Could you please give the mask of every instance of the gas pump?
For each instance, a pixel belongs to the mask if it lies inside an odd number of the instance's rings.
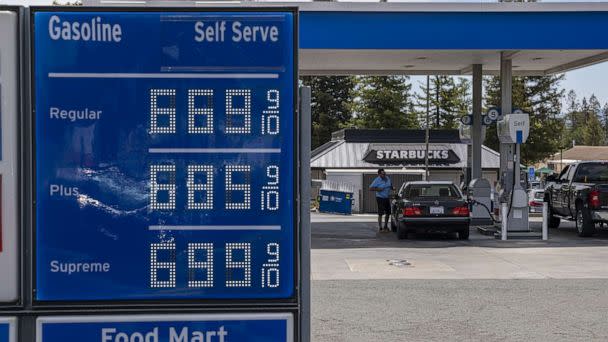
[[[504,187],[500,190],[499,197],[501,204],[501,208],[506,208],[507,215],[501,212],[501,217],[507,217],[506,222],[502,222],[503,226],[506,225],[506,232],[529,232],[528,203],[528,198],[526,190],[522,187],[521,182],[520,162],[521,157],[520,148],[522,143],[526,142],[529,134],[529,115],[524,113],[504,115],[503,119],[497,122],[497,129],[500,142],[504,144],[515,144],[515,151],[513,159],[513,166],[508,168],[504,176],[512,179],[512,188],[510,189]],[[509,184],[502,179],[502,184]]]
[[[491,186],[488,180],[481,178],[476,178],[469,181],[467,188],[467,198],[472,202],[470,216],[472,225],[480,226],[493,225],[493,220],[491,216]],[[468,144],[468,149],[470,150],[472,141],[471,137],[472,133],[472,127],[469,123],[473,120],[468,116],[468,120],[462,120],[459,131],[461,141]],[[486,115],[483,124],[481,132],[481,145],[485,139],[487,125],[492,123],[493,118],[490,117],[490,115]],[[471,160],[469,159],[469,164],[466,171],[468,177],[465,177],[465,183],[471,172]]]
[[[476,225],[492,225],[493,221],[491,215],[491,186],[488,180],[481,178],[474,179],[469,183],[468,192],[468,198],[473,204],[471,208],[471,224]]]

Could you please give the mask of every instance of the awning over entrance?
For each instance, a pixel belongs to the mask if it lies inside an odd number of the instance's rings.
[[[334,169],[374,169],[380,167],[403,167],[415,169],[424,168],[424,159],[426,151],[424,140],[417,139],[422,135],[423,131],[392,130],[360,130],[350,129],[337,132],[332,141],[316,149],[312,154],[311,168]],[[467,145],[462,143],[457,139],[450,139],[455,131],[434,131],[429,148],[429,163],[432,168],[461,169],[467,167]],[[500,162],[498,153],[484,146],[482,150],[482,169],[498,169]]]

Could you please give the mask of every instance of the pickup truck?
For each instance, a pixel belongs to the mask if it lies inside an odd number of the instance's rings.
[[[549,204],[550,217],[549,222],[549,227],[556,228],[560,225],[560,217],[575,221],[578,235],[582,237],[592,236],[596,231],[596,224],[608,223],[608,161],[586,161],[567,165],[558,176],[551,176],[547,178],[548,184],[545,190],[545,199]]]

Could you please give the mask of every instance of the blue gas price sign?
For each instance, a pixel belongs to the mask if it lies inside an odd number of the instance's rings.
[[[292,313],[260,313],[254,314],[242,313],[240,314],[188,315],[149,315],[127,316],[83,316],[41,317],[37,319],[37,342],[91,341],[114,342],[128,341],[135,342],[226,342],[232,341],[249,342],[266,342],[270,341],[285,342],[292,342],[294,338],[294,325]]]
[[[5,317],[0,317],[0,342],[16,342],[16,319],[12,317],[11,318]]]
[[[35,131],[36,299],[40,301],[235,299],[286,299],[294,297],[295,277],[297,155],[296,151],[296,13],[289,10],[221,11],[90,11],[86,9],[64,10],[39,9],[33,12]]]

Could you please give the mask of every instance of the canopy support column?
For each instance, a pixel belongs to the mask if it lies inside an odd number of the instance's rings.
[[[501,202],[507,202],[513,187],[513,178],[512,174],[513,162],[513,155],[514,153],[512,144],[506,144],[500,143],[500,171],[499,175],[501,188]],[[507,52],[501,52],[500,71],[501,93],[501,116],[512,112],[512,61],[508,56]]]
[[[472,134],[471,132],[472,144],[472,156],[471,173],[472,179],[477,179],[482,178],[482,146],[483,142],[482,129],[483,125],[482,120],[482,64],[474,64],[472,68],[473,74],[472,91],[473,111]]]
[[[485,137],[483,128],[482,103],[482,78],[483,70],[481,64],[474,64],[472,67],[473,80],[472,81],[472,103],[473,101],[471,136],[471,143],[469,156],[469,160],[471,167],[471,179],[468,185],[468,190],[469,197],[477,203],[479,203],[472,206],[471,217],[471,224],[478,226],[492,225],[492,221],[489,213],[485,208],[491,208],[491,188],[489,182],[483,178],[482,167],[482,145]]]

